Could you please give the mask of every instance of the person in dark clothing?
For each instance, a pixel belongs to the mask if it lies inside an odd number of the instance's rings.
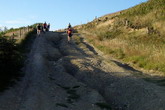
[[[68,29],[71,28],[71,24],[69,22],[68,27]]]
[[[40,36],[42,28],[42,27],[39,23],[37,26],[37,35]]]
[[[47,31],[49,31],[50,27],[50,22],[47,26]]]

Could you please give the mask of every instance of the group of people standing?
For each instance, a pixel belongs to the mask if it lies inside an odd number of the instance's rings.
[[[46,22],[42,24],[38,24],[37,27],[37,35],[40,36],[41,32],[45,33],[45,32],[49,31],[50,27],[50,22],[48,25]],[[68,36],[68,43],[70,43],[72,38],[72,32],[73,32],[71,24],[69,23],[68,27],[67,28],[66,32]]]
[[[46,33],[44,32],[48,32],[50,28],[50,22],[48,25],[46,22],[42,24],[38,24],[36,28],[37,28],[37,35],[40,36],[41,32]]]

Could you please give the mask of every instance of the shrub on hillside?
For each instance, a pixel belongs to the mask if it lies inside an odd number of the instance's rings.
[[[22,57],[18,50],[17,46],[15,42],[15,40],[9,39],[9,41],[6,37],[2,37],[1,35],[0,40],[0,89],[3,89],[7,84],[8,86],[9,81],[11,81],[11,79],[18,77],[20,72],[19,71],[20,67],[21,69],[22,61]]]

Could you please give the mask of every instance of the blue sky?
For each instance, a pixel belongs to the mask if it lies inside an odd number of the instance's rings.
[[[95,17],[95,16],[99,17],[104,15],[107,14],[115,12],[132,7],[143,2],[145,2],[148,0],[0,0],[0,27],[2,26],[6,26],[9,28],[13,27],[14,28],[25,26],[40,22],[46,22],[51,24],[51,30],[55,30],[59,29],[66,28],[69,22],[74,26],[74,25],[78,25],[82,23],[87,23],[88,21],[92,21]]]

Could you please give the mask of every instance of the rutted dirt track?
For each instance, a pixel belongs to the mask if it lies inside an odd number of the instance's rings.
[[[102,107],[108,110],[108,103],[115,110],[165,110],[165,89],[154,84],[145,81],[141,79],[134,76],[133,73],[135,71],[129,71],[122,68],[117,65],[114,61],[108,60],[99,55],[92,47],[83,41],[78,45],[75,43],[68,44],[66,40],[66,33],[61,33],[50,32],[36,38],[35,40],[25,67],[25,76],[13,87],[0,94],[0,110],[103,110],[99,105],[103,105]]]

